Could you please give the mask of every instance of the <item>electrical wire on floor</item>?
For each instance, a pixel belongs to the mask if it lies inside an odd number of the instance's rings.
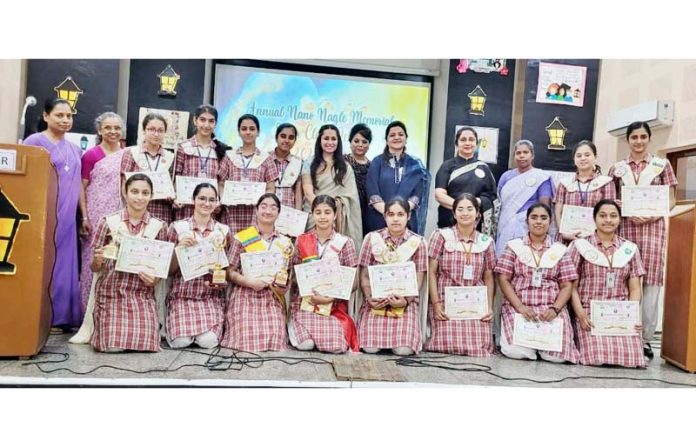
[[[276,361],[290,366],[306,363],[317,365],[332,365],[332,361],[324,359],[311,357],[264,356],[246,351],[218,347],[209,352],[196,350],[191,348],[173,349],[164,347],[163,350],[191,353],[206,358],[202,363],[195,363],[183,364],[176,367],[156,368],[140,370],[104,364],[85,371],[76,371],[67,367],[49,369],[43,366],[67,362],[70,358],[70,354],[65,352],[58,352],[42,351],[41,354],[54,355],[61,358],[24,362],[21,366],[34,365],[43,373],[48,374],[58,372],[65,372],[80,376],[88,375],[102,369],[107,369],[138,374],[163,373],[172,373],[185,368],[202,368],[212,372],[225,371],[240,371],[246,368],[261,368],[267,362],[272,362]],[[388,358],[381,361],[393,362],[398,366],[420,368],[430,368],[469,373],[483,373],[505,381],[518,381],[544,385],[584,379],[597,380],[623,380],[639,382],[651,381],[675,386],[696,387],[696,384],[677,382],[654,378],[643,378],[619,376],[599,376],[591,375],[571,376],[548,380],[541,380],[522,377],[508,377],[495,373],[492,367],[474,362],[456,362],[448,360],[456,356],[443,355],[438,357],[406,357]],[[221,354],[222,350],[231,351],[230,355]]]
[[[272,362],[276,361],[291,366],[303,363],[332,365],[332,362],[321,358],[305,357],[265,356],[246,351],[217,347],[211,352],[200,351],[189,348],[180,349],[162,348],[165,350],[179,352],[186,352],[206,357],[202,363],[193,363],[183,364],[175,367],[153,368],[141,370],[106,364],[99,365],[85,371],[77,371],[71,368],[64,367],[54,368],[47,368],[43,365],[57,364],[67,362],[70,358],[70,354],[66,352],[41,351],[41,354],[60,356],[60,359],[51,359],[23,362],[21,366],[36,366],[42,373],[49,374],[57,372],[65,372],[81,376],[88,375],[102,369],[106,369],[137,374],[164,373],[172,373],[182,369],[195,367],[207,369],[209,371],[240,371],[245,368],[260,368],[267,362]],[[229,355],[224,355],[220,353],[223,349],[232,353]]]
[[[624,380],[641,382],[646,381],[657,382],[670,385],[689,387],[696,387],[696,384],[669,381],[661,379],[614,376],[595,376],[591,375],[573,376],[564,377],[559,379],[546,380],[542,380],[520,377],[506,377],[494,372],[492,367],[472,362],[456,362],[441,360],[450,356],[431,358],[405,357],[391,360],[398,366],[428,368],[436,368],[451,371],[479,373],[484,373],[505,381],[523,381],[538,384],[554,384],[568,381],[584,379],[603,380]]]

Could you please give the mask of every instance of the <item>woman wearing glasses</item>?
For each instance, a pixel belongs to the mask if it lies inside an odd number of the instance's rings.
[[[125,178],[135,172],[142,172],[152,178],[148,173],[161,172],[168,172],[171,180],[172,169],[175,157],[173,153],[164,149],[162,144],[167,128],[166,118],[157,113],[149,113],[143,118],[142,127],[144,134],[143,144],[126,148],[122,158],[121,167],[121,173]],[[149,204],[148,211],[152,216],[170,225],[172,219],[172,202],[175,197],[158,197],[158,192],[156,187],[153,192],[153,198]]]

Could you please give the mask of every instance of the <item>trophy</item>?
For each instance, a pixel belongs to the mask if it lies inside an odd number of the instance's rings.
[[[109,235],[112,237],[109,243],[103,247],[103,257],[106,259],[117,260],[119,250],[119,246],[121,239],[120,231],[117,229],[115,233],[110,230]]]
[[[212,243],[214,247],[215,251],[216,261],[214,264],[212,274],[212,284],[218,285],[222,285],[226,284],[226,270],[221,267],[220,257],[223,252],[225,245],[225,237],[221,233],[217,233],[212,239]]]

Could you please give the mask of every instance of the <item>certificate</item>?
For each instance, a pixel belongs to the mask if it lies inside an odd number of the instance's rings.
[[[339,280],[339,264],[334,261],[328,260],[319,260],[311,262],[295,265],[294,268],[300,296],[306,297],[314,294],[313,290],[322,295],[328,296],[327,292],[335,288],[334,283]]]
[[[296,237],[303,233],[304,233],[309,214],[309,213],[286,206],[282,206],[278,217],[275,224],[275,229],[280,233],[287,236]]]
[[[175,252],[183,279],[187,281],[203,276],[211,272],[217,263],[221,268],[225,268],[230,265],[224,250],[216,249],[213,244],[206,240],[203,240],[192,246],[188,247],[179,246],[175,248]]]
[[[152,171],[130,172],[125,173],[126,180],[135,174],[143,174],[148,176],[151,180],[153,184],[153,190],[151,200],[158,200],[170,198],[174,198],[176,196],[171,177],[168,171],[164,170],[165,171]]]
[[[590,333],[594,336],[630,336],[638,334],[634,326],[640,323],[640,305],[638,301],[598,300],[590,300],[590,309],[591,319],[593,326]]]
[[[468,286],[466,287],[445,287],[445,312],[450,320],[463,320],[480,319],[488,313],[488,295],[486,286]]]
[[[208,183],[212,185],[217,189],[218,185],[215,179],[200,177],[176,176],[176,200],[182,204],[193,204],[193,192],[197,185],[204,183]]]
[[[327,292],[327,296],[338,299],[349,300],[353,290],[357,268],[342,266],[339,265],[339,272],[340,280],[334,284],[334,289]]]
[[[266,192],[266,183],[262,182],[251,182],[229,181],[225,181],[223,195],[220,202],[225,205],[256,205],[258,198]]]
[[[669,186],[663,185],[658,185],[654,186],[623,186],[621,191],[622,209],[622,216],[628,217],[632,216],[637,217],[646,217],[669,216]]]
[[[272,282],[279,271],[285,269],[286,265],[285,257],[278,251],[272,250],[270,251],[264,251],[243,253],[240,255],[242,271],[244,276],[254,279],[259,279],[268,282]]]
[[[513,344],[520,346],[546,351],[557,352],[562,352],[563,330],[563,322],[562,318],[554,318],[551,322],[535,321],[527,321],[520,313],[515,313],[514,318]]]
[[[419,294],[415,265],[413,261],[409,261],[404,263],[382,264],[368,266],[368,271],[371,289],[373,298],[385,298],[390,295],[411,296],[418,296]]]
[[[121,242],[115,269],[121,272],[134,273],[136,274],[140,272],[147,273],[159,278],[167,278],[172,255],[174,250],[174,244],[169,242],[130,236],[124,236]]]
[[[562,212],[562,216],[560,224],[559,232],[564,234],[575,235],[580,231],[580,237],[585,237],[595,232],[596,227],[593,215],[593,208],[580,206],[567,205],[563,205]]]

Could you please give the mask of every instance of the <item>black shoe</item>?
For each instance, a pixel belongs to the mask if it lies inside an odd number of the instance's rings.
[[[652,349],[649,343],[646,343],[643,348],[644,356],[651,360],[654,358],[654,354]]]

